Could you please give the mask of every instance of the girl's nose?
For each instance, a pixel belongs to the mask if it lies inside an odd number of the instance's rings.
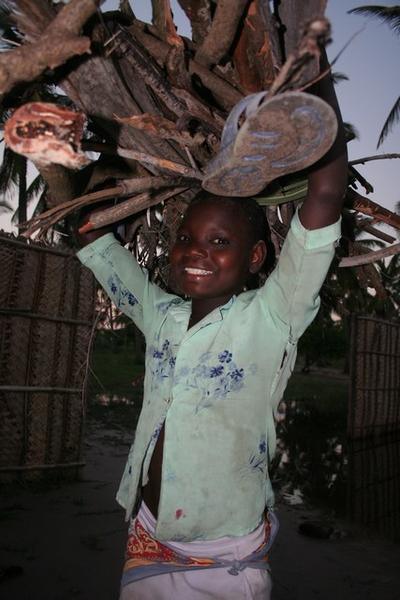
[[[187,251],[188,256],[200,257],[202,258],[207,256],[207,251],[205,247],[200,243],[193,243],[193,242],[188,246]]]

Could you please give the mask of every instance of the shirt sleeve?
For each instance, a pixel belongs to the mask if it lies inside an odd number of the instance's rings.
[[[148,272],[140,267],[133,255],[118,242],[112,233],[108,233],[86,246],[77,253],[79,260],[92,271],[96,279],[104,289],[115,305],[119,309],[135,322],[138,327],[146,336],[153,319],[156,305],[162,302],[175,297],[168,294],[150,282]]]
[[[276,267],[260,291],[264,308],[277,326],[287,332],[291,342],[295,343],[313,320],[317,313],[320,305],[319,293],[328,271],[334,255],[336,243],[341,235],[340,219],[335,223],[320,229],[308,230],[303,226],[296,211],[293,218]]]

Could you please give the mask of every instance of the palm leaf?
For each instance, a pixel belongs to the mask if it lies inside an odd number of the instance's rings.
[[[27,198],[27,202],[28,204],[40,194],[44,189],[46,184],[42,176],[39,174],[31,183],[28,188],[26,194]]]
[[[334,85],[342,81],[348,81],[349,79],[349,77],[345,74],[341,72],[333,72],[331,75]]]
[[[366,5],[358,7],[354,8],[348,11],[348,13],[359,14],[366,16],[375,17],[388,24],[396,33],[396,34],[400,34],[400,5],[392,6]]]
[[[396,101],[391,110],[385,122],[379,137],[377,145],[377,149],[381,145],[384,140],[392,129],[394,125],[398,123],[400,119],[400,95]]]
[[[8,201],[2,200],[4,201],[0,201],[0,213],[3,212],[9,212],[14,209],[13,208],[10,203],[6,202]]]
[[[2,163],[0,167],[0,194],[6,194],[10,189],[13,185],[17,185],[19,177],[20,156],[8,148],[4,149],[3,159]]]
[[[45,209],[45,199],[47,191],[47,186],[45,181],[41,175],[38,175],[31,183],[26,191],[26,194],[18,200],[22,206],[18,206],[12,215],[11,222],[16,225],[19,221],[19,216],[22,209],[25,213],[33,200],[38,200],[32,216],[37,215]]]
[[[32,215],[32,218],[38,215],[45,210],[46,206],[47,184],[42,190],[35,208]]]
[[[346,122],[344,122],[344,126],[345,136],[347,142],[351,141],[355,139],[359,139],[359,134],[356,128],[353,124]]]

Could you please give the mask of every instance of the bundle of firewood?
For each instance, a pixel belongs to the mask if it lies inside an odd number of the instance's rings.
[[[281,0],[272,11],[267,0],[178,0],[191,23],[192,40],[177,34],[169,0],[152,0],[152,24],[142,22],[135,17],[127,0],[121,1],[117,12],[101,13],[101,3],[94,0],[71,0],[66,6],[44,0],[14,0],[9,2],[11,21],[20,38],[20,46],[0,54],[0,91],[4,98],[17,98],[15,111],[6,125],[6,141],[10,147],[33,161],[47,183],[47,209],[25,225],[24,235],[44,237],[49,229],[83,207],[104,202],[104,208],[90,223],[94,229],[112,223],[125,223],[125,240],[134,245],[142,261],[152,270],[159,269],[180,217],[189,202],[200,189],[206,166],[218,151],[224,122],[231,108],[244,96],[268,88],[270,97],[288,90],[304,90],[318,79],[320,51],[329,40],[329,23],[324,17],[326,0]],[[400,251],[400,244],[393,244],[395,238],[374,227],[382,222],[400,230],[400,217],[367,199],[356,191],[358,185],[369,186],[351,164],[346,207],[356,228],[393,245],[372,252],[353,240],[348,247],[352,256],[342,259],[342,266],[365,265]],[[264,204],[278,250],[284,238],[296,203],[304,198],[307,189],[305,177],[301,173],[275,182],[260,194],[259,203]],[[65,94],[63,104],[47,102],[49,84],[56,84]],[[25,93],[15,95],[23,85]]]

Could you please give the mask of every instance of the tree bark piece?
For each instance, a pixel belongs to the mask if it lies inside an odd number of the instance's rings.
[[[234,64],[239,77],[240,84],[244,91],[248,94],[269,88],[273,81],[277,73],[278,65],[278,58],[275,54],[272,48],[272,43],[267,24],[264,20],[265,16],[264,12],[261,8],[262,0],[252,0],[247,8],[247,12],[239,33],[238,40],[235,46],[233,54]],[[269,6],[267,2],[264,2],[265,8],[269,13]]]
[[[242,93],[215,73],[192,59],[189,59],[189,73],[193,76],[198,77],[204,86],[210,90],[215,97],[217,101],[224,109],[229,111],[243,96]],[[137,22],[129,28],[135,38],[141,43],[160,66],[165,64],[170,48],[166,43],[151,35],[145,32],[142,27]]]
[[[374,155],[372,156],[364,157],[350,161],[349,160],[349,165],[352,165],[363,164],[367,162],[379,160],[394,159],[399,159],[400,157],[400,153],[388,153],[386,154]]]
[[[136,129],[142,130],[151,135],[165,139],[172,139],[186,146],[196,146],[204,142],[205,136],[203,133],[197,132],[192,135],[189,131],[181,130],[178,127],[176,123],[158,115],[145,113],[141,115],[135,115],[131,117],[116,117],[118,121],[129,125]]]
[[[154,93],[165,105],[169,109],[179,117],[185,112],[185,105],[174,95],[168,82],[154,63],[148,61],[148,57],[142,52],[138,44],[133,44],[132,41],[125,32],[121,31],[118,41],[119,48],[124,54],[127,61],[131,63],[137,73],[153,91]]]
[[[133,159],[147,165],[147,164],[152,165],[160,169],[170,171],[176,175],[180,175],[190,179],[201,180],[203,176],[201,172],[188,167],[157,156],[149,155],[145,153],[119,147],[113,148],[102,144],[88,143],[84,143],[83,148],[89,151],[109,153],[110,154],[116,154],[121,157]]]
[[[201,45],[197,50],[195,56],[195,60],[204,66],[208,67],[218,63],[228,52],[234,40],[239,22],[242,17],[247,4],[249,0],[219,0],[209,33]]]
[[[183,48],[183,41],[176,31],[176,28],[173,20],[171,8],[169,0],[151,0],[153,11],[153,23],[160,33],[161,37],[169,44],[173,46],[179,46]]]
[[[196,46],[200,45],[208,34],[211,27],[212,20],[211,15],[211,5],[210,0],[178,0],[179,5],[182,7],[191,24],[192,30],[192,37],[193,41]]]
[[[117,125],[113,115],[128,116],[142,113],[140,106],[144,106],[146,98],[140,95],[140,105],[126,88],[111,60],[100,57],[92,57],[79,66],[62,82],[62,86],[76,105],[92,118],[98,127],[106,133],[108,139],[114,140],[118,145],[151,154],[158,154],[174,160],[185,159],[169,143],[163,140],[150,139],[145,133],[134,130],[126,125]],[[154,107],[148,96],[148,107]],[[138,87],[140,92],[142,91],[139,83]]]
[[[304,32],[303,37],[299,45],[288,57],[274,81],[269,91],[270,96],[289,89],[299,89],[311,81],[307,78],[308,66],[315,61],[319,61],[322,47],[324,47],[330,35],[330,23],[325,19],[319,19],[309,23],[308,27]]]
[[[27,229],[22,235],[29,238],[34,233],[39,230],[41,236],[53,225],[67,216],[85,206],[98,203],[105,200],[139,193],[144,191],[149,194],[154,193],[163,188],[168,187],[179,187],[183,182],[182,178],[177,178],[143,177],[120,181],[117,186],[94,192],[72,199],[74,195],[70,194],[66,195],[67,201],[54,206],[45,212],[30,220],[27,224]],[[45,177],[46,173],[42,175]]]
[[[155,196],[148,192],[135,196],[111,208],[107,209],[100,213],[97,213],[91,216],[90,221],[79,229],[79,233],[83,234],[89,231],[100,228],[115,222],[118,222],[132,215],[142,211],[152,206],[160,203],[184,191],[188,187],[180,187],[160,193]]]
[[[64,6],[58,14],[46,28],[40,38],[32,43],[26,44],[12,51],[1,53],[0,58],[0,93],[5,93],[12,89],[17,83],[31,81],[38,77],[47,67],[52,69],[64,63],[73,56],[80,55],[90,52],[90,38],[78,36],[82,26],[97,9],[99,0],[72,0],[69,5]]]
[[[355,256],[351,256],[343,258],[339,263],[339,267],[351,267],[356,266],[363,265],[375,262],[396,254],[400,253],[400,242],[391,246],[375,251],[365,254]]]
[[[346,196],[351,208],[369,216],[372,216],[375,220],[380,221],[392,226],[396,229],[400,230],[400,215],[397,214],[364,197],[354,190],[350,188],[348,188]]]
[[[386,242],[392,244],[397,240],[395,238],[382,231],[381,231],[372,225],[373,220],[365,219],[361,218],[356,220],[357,228],[370,234]]]
[[[282,46],[284,54],[283,59],[287,59],[291,53],[297,49],[306,29],[307,29],[309,22],[323,18],[326,10],[327,0],[307,0],[307,2],[296,0],[281,0],[277,5],[279,20],[282,26],[280,29],[281,35]],[[303,70],[302,81],[304,83],[314,78],[319,72],[318,56],[314,57]]]

